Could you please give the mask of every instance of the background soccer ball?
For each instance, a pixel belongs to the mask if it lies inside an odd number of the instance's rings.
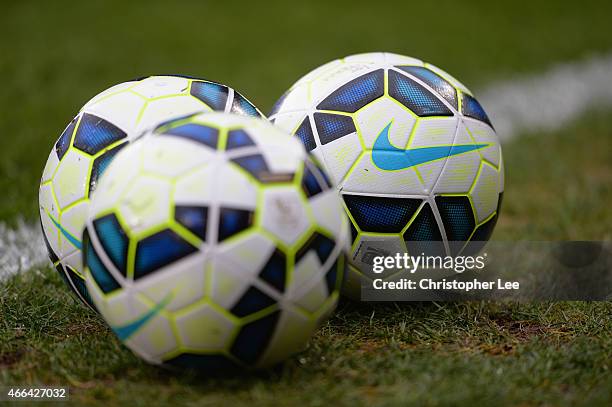
[[[111,164],[104,175],[92,200],[83,243],[87,287],[97,308],[121,340],[138,355],[152,363],[206,369],[214,369],[240,365],[260,367],[273,364],[300,350],[315,329],[335,308],[344,272],[344,253],[348,249],[349,227],[336,192],[330,185],[325,174],[309,156],[300,143],[264,120],[224,114],[208,113],[177,120],[163,125],[124,149]]]
[[[387,53],[371,53],[351,56],[325,64],[300,79],[278,101],[270,114],[270,120],[300,139],[321,161],[340,191],[346,211],[351,220],[353,244],[346,291],[351,297],[359,297],[360,278],[372,278],[372,257],[407,251],[414,256],[426,252],[456,254],[462,251],[468,241],[485,241],[489,239],[497,219],[504,184],[501,148],[493,128],[484,110],[467,88],[447,73],[432,65],[413,58]],[[479,250],[475,243],[469,250]],[[438,243],[418,244],[425,241]]]
[[[98,179],[115,155],[130,141],[143,131],[160,122],[196,112],[216,110],[258,117],[263,116],[250,102],[236,91],[224,85],[199,79],[174,76],[153,76],[119,84],[110,88],[91,99],[70,123],[56,142],[48,158],[40,183],[39,198],[40,220],[50,260],[68,285],[85,304],[92,305],[84,285],[84,279],[81,269],[81,236],[89,200],[97,185]]]

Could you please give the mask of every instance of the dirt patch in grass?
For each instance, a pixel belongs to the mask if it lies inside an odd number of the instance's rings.
[[[25,351],[22,349],[16,349],[18,350],[8,351],[0,353],[0,367],[9,367],[14,365],[21,361],[25,355]]]
[[[359,347],[357,350],[358,353],[365,354],[377,353],[382,349],[388,347],[388,343],[382,340],[369,339],[365,339],[359,342]]]
[[[509,343],[503,344],[489,344],[485,345],[485,344],[479,346],[480,350],[490,355],[509,355],[513,354],[516,350],[516,346]]]
[[[98,322],[94,321],[82,321],[84,322],[79,322],[68,325],[65,330],[65,333],[67,336],[83,334],[101,334],[106,332],[106,328]]]
[[[497,326],[500,331],[514,338],[519,342],[526,342],[537,336],[543,335],[547,333],[548,327],[545,326],[533,321],[517,321],[495,320],[493,321]]]
[[[526,343],[536,339],[545,341],[554,338],[558,338],[566,336],[569,332],[566,328],[553,327],[530,320],[514,320],[502,317],[496,318],[491,321],[503,336],[509,338],[501,343],[479,345],[479,349],[491,355],[509,355],[514,353],[517,349],[518,345]]]

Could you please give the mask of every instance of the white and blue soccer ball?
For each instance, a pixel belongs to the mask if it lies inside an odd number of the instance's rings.
[[[85,304],[91,304],[85,285],[81,265],[82,233],[90,197],[96,188],[100,176],[113,158],[130,141],[147,129],[163,121],[202,111],[219,111],[258,117],[262,116],[258,109],[239,93],[231,88],[221,84],[194,78],[174,76],[152,76],[118,84],[104,91],[87,102],[66,128],[55,144],[49,156],[40,181],[39,200],[40,220],[50,260],[68,285]]]
[[[497,220],[504,184],[504,175],[501,148],[494,129],[484,110],[469,89],[443,70],[417,59],[389,53],[367,53],[335,60],[312,71],[299,80],[279,99],[269,116],[271,121],[297,138],[318,158],[336,185],[352,226],[352,249],[345,292],[352,297],[358,298],[361,285],[373,279],[372,262],[374,257],[407,252],[412,255],[431,253],[451,255],[477,250],[490,237]],[[398,270],[385,276],[390,279],[403,277]]]
[[[211,373],[240,366],[261,367],[272,365],[301,350],[314,331],[336,307],[345,267],[345,254],[349,246],[349,225],[338,196],[325,173],[299,142],[265,120],[218,113],[205,113],[165,123],[122,150],[108,167],[91,201],[83,244],[87,288],[96,307],[120,340],[138,355],[153,364],[199,369]]]

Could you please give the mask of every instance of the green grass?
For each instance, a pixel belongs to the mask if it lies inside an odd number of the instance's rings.
[[[480,303],[379,305],[374,307],[349,303],[342,304],[337,314],[316,336],[306,351],[276,369],[261,373],[246,373],[223,378],[173,374],[144,364],[121,345],[96,317],[71,301],[58,277],[50,271],[20,275],[1,289],[0,309],[4,316],[0,329],[0,385],[22,385],[43,384],[70,386],[73,400],[100,405],[119,404],[132,406],[188,402],[199,405],[372,405],[406,405],[490,404],[507,405],[610,405],[612,380],[609,371],[612,352],[609,317],[612,307],[609,303],[569,303],[521,305]]]
[[[224,377],[206,377],[172,373],[143,363],[122,346],[98,318],[73,301],[54,270],[44,269],[16,276],[0,287],[0,385],[70,385],[73,400],[94,405],[167,405],[171,403],[193,405],[288,405],[501,405],[575,405],[606,406],[612,404],[612,319],[612,303],[567,302],[522,304],[477,302],[455,303],[360,304],[342,302],[337,313],[316,335],[305,351],[273,370]],[[501,239],[610,238],[612,189],[611,144],[608,129],[612,114],[593,114],[558,133],[527,136],[504,146],[507,186],[502,214],[495,237]],[[553,147],[554,159],[542,160],[542,154]]]
[[[609,205],[612,200],[612,139],[610,135],[612,114],[591,113],[578,122],[566,126],[556,134],[532,134],[521,137],[510,144],[502,146],[506,168],[506,181],[502,211],[494,238],[501,240],[612,240],[612,210]]]
[[[190,74],[228,83],[243,92],[265,111],[299,77],[324,62],[357,52],[386,50],[419,57],[442,67],[473,87],[483,86],[490,80],[543,69],[556,62],[576,59],[612,49],[608,17],[612,12],[612,2],[584,1],[559,4],[555,0],[531,1],[459,1],[319,2],[243,2],[230,6],[226,2],[198,1],[173,2],[116,0],[103,2],[22,1],[4,5],[0,17],[0,77],[4,78],[0,95],[0,191],[0,221],[14,222],[19,215],[33,220],[37,213],[37,184],[51,147],[65,126],[88,99],[110,85],[147,74],[162,73]]]

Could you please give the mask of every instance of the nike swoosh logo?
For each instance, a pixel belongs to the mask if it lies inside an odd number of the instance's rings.
[[[64,237],[74,246],[78,249],[80,250],[82,249],[82,245],[80,240],[75,237],[69,232],[64,228],[62,226],[58,221],[53,218],[49,212],[46,212],[48,216]]]
[[[484,148],[489,146],[489,144],[471,144],[409,148],[405,150],[393,146],[389,140],[389,130],[392,122],[390,122],[379,134],[374,144],[372,154],[372,159],[375,165],[380,169],[389,171],[405,169],[418,165]]]
[[[144,326],[148,322],[162,310],[170,302],[172,297],[172,293],[169,293],[160,303],[156,304],[153,308],[137,319],[132,322],[125,325],[115,327],[111,327],[112,329],[121,341],[125,341]]]

